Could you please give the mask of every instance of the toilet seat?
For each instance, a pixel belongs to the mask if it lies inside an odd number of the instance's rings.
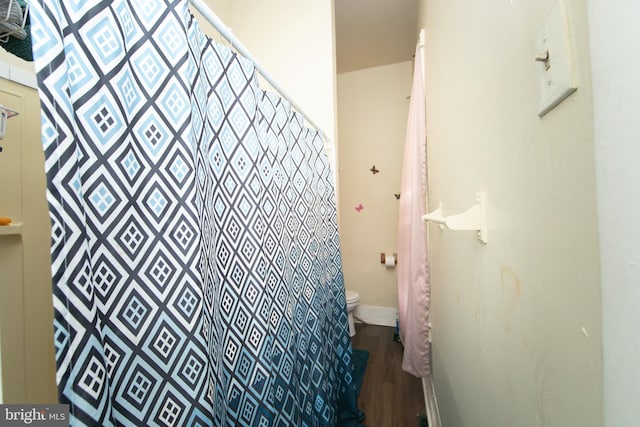
[[[354,303],[359,301],[360,299],[359,293],[355,291],[349,290],[347,289],[345,292],[346,298],[346,302],[349,303]]]
[[[350,336],[354,336],[356,332],[355,329],[355,325],[353,312],[358,305],[360,300],[359,293],[353,290],[345,289],[346,303],[346,307],[348,314],[348,319]]]

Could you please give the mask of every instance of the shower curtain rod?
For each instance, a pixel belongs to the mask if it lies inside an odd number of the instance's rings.
[[[262,77],[284,98],[288,100],[293,108],[298,111],[309,124],[318,130],[322,139],[326,142],[330,141],[318,125],[314,123],[283,89],[280,86],[259,63],[244,45],[234,36],[232,32],[209,7],[203,0],[188,0],[203,16],[226,40],[230,42],[233,49],[237,51],[252,62],[255,68]]]

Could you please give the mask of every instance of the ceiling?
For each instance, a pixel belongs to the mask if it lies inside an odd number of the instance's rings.
[[[411,60],[414,54],[418,36],[417,25],[417,18],[418,0],[335,0],[335,19],[337,72],[341,73]]]

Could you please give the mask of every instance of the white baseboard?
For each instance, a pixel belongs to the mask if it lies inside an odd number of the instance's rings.
[[[354,311],[354,315],[356,322],[360,322],[374,325],[395,327],[398,311],[396,307],[392,307],[368,306],[358,305]]]
[[[433,383],[432,379],[429,375],[429,377],[422,377],[422,383],[426,410],[427,416],[428,426],[433,427],[441,427],[441,423],[438,406]]]

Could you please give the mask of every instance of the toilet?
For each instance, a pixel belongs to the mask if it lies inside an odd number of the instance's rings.
[[[346,302],[348,315],[349,327],[350,336],[352,337],[356,334],[354,320],[353,311],[357,306],[360,300],[360,297],[358,292],[352,290],[346,289],[345,293],[346,295]]]

